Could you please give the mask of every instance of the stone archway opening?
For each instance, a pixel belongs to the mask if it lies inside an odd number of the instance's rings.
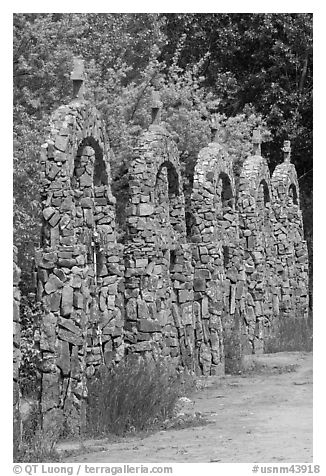
[[[181,228],[180,227],[180,215],[177,210],[180,210],[179,201],[180,196],[179,191],[179,178],[176,170],[171,163],[166,161],[159,168],[156,176],[155,189],[155,207],[158,227],[161,227],[161,235],[164,243],[163,252],[168,262],[167,267],[170,277],[174,272],[175,266],[178,260],[178,247]]]
[[[102,222],[106,223],[105,211],[97,213],[97,209],[107,206],[107,188],[109,182],[102,148],[94,137],[88,136],[79,143],[75,157],[73,175],[71,179],[71,184],[74,191],[76,209],[75,232],[77,237],[87,245],[87,261],[94,269],[94,282],[96,284],[102,270],[104,258],[100,244],[99,223],[103,227]]]
[[[230,262],[230,246],[233,242],[235,237],[235,227],[236,225],[234,211],[234,195],[230,178],[225,172],[220,172],[216,186],[216,191],[214,199],[214,205],[216,217],[217,230],[217,234],[222,243],[223,257],[224,267],[227,268]]]
[[[221,197],[220,195],[222,206],[224,212],[226,208],[230,208],[233,209],[234,207],[234,200],[231,183],[230,179],[228,175],[224,173],[221,173],[219,177],[221,184]]]
[[[214,207],[216,211],[217,216],[216,216],[218,224],[222,220],[227,219],[226,215],[229,213],[233,213],[234,209],[234,196],[231,181],[229,176],[225,173],[221,172],[218,177],[215,192],[214,202]]]
[[[289,186],[288,193],[289,205],[298,205],[298,198],[297,189],[294,183]]]
[[[179,186],[179,179],[177,171],[170,162],[164,162],[159,168],[156,176],[155,189],[155,206],[157,221],[162,230],[162,235],[170,236],[170,244],[169,248],[175,248],[182,228],[181,227],[184,217],[181,212]]]
[[[260,182],[258,189],[256,202],[257,206],[258,216],[258,224],[261,231],[265,231],[270,234],[270,216],[269,216],[271,205],[271,199],[270,192],[269,188],[265,179]]]
[[[258,208],[262,209],[267,206],[267,203],[270,203],[271,199],[270,198],[270,194],[268,186],[266,180],[263,179],[260,183],[258,189],[257,202]]]
[[[78,145],[77,152],[75,158],[74,174],[74,178],[79,175],[77,171],[82,165],[86,169],[81,172],[88,172],[88,174],[92,176],[92,182],[89,186],[95,187],[99,187],[104,185],[108,185],[108,178],[104,159],[103,155],[103,151],[99,144],[93,137],[90,136],[81,141],[82,142]],[[81,160],[85,155],[85,151],[89,153],[91,148],[95,152],[91,155],[95,157],[93,161]],[[73,183],[73,185],[75,188],[77,184]]]
[[[224,172],[220,172],[217,179],[216,183],[214,199],[214,208],[216,224],[216,230],[217,238],[221,241],[222,247],[222,255],[224,269],[226,269],[232,264],[232,255],[233,253],[232,248],[236,234],[236,219],[234,207],[234,195],[231,181],[229,175]]]

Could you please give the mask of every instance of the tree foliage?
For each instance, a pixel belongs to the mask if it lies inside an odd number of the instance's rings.
[[[204,73],[206,86],[220,98],[219,112],[232,116],[242,111],[245,104],[251,104],[265,117],[273,135],[273,143],[268,151],[274,166],[277,160],[281,141],[286,137],[294,141],[294,157],[300,174],[311,168],[312,152],[311,146],[312,118],[312,14],[219,14],[166,14],[165,30],[169,40],[162,53],[165,60],[172,56],[180,35],[185,35],[183,50],[180,56],[180,64],[184,66],[195,63],[206,53],[208,59]]]

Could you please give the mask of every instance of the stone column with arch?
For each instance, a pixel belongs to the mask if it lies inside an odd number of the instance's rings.
[[[178,149],[171,136],[160,121],[162,103],[156,90],[153,94],[152,109],[153,123],[141,137],[134,151],[134,157],[129,168],[129,205],[127,211],[127,223],[128,229],[125,247],[125,265],[126,330],[125,337],[129,353],[135,353],[145,356],[165,356],[175,361],[176,365],[182,364],[190,368],[194,367],[195,360],[192,271],[190,246],[186,240],[185,207]]]
[[[277,247],[276,258],[276,274],[278,279],[280,292],[278,305],[281,315],[282,321],[292,317],[297,320],[308,318],[309,297],[308,288],[308,257],[307,246],[304,236],[302,217],[302,213],[300,207],[300,192],[298,180],[294,164],[291,161],[291,146],[290,141],[286,140],[282,150],[284,155],[283,162],[276,167],[273,173],[272,178],[273,207],[276,220],[274,227],[274,233]]]
[[[40,165],[42,211],[43,217],[41,247],[36,253],[36,261],[38,281],[38,297],[43,309],[40,343],[42,355],[42,390],[41,405],[44,430],[51,432],[64,431],[63,422],[70,431],[78,433],[85,422],[85,399],[87,395],[87,376],[93,375],[97,367],[120,358],[124,354],[123,337],[123,269],[122,246],[116,243],[115,216],[115,199],[111,193],[110,180],[110,153],[104,127],[98,110],[83,98],[84,84],[83,61],[77,58],[74,63],[74,70],[72,74],[74,98],[68,105],[61,106],[52,114],[46,139],[41,148]]]
[[[224,368],[234,367],[234,362],[240,358],[241,351],[238,340],[239,330],[239,311],[244,285],[241,251],[239,244],[238,216],[235,206],[235,185],[232,160],[225,147],[217,142],[214,135],[214,123],[212,123],[212,142],[206,147],[200,151],[195,169],[192,203],[190,231],[190,239],[193,244],[194,278],[194,304],[196,320],[196,340],[199,351],[199,361],[203,374],[217,374],[224,373]]]
[[[244,161],[239,181],[239,190],[237,206],[239,211],[240,243],[244,253],[244,265],[246,277],[246,304],[243,313],[245,333],[243,337],[243,353],[260,353],[264,351],[264,336],[268,335],[274,316],[279,313],[277,302],[279,292],[275,278],[275,261],[276,245],[273,232],[275,220],[274,211],[272,205],[272,197],[269,167],[267,161],[261,154],[261,136],[259,130],[255,130],[253,134],[253,154]]]

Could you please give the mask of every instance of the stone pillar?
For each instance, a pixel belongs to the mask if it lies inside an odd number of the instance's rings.
[[[164,127],[159,124],[161,101],[156,93],[153,98],[152,111],[153,123],[140,138],[129,169],[129,206],[127,210],[127,219],[128,231],[125,249],[125,256],[126,340],[127,351],[139,353],[144,356],[163,356],[173,360],[176,366],[180,364],[192,369],[195,361],[195,342],[194,338],[192,270],[190,245],[186,241],[186,234],[184,200],[178,151],[173,139]]]
[[[283,149],[284,157],[283,162],[275,168],[272,179],[273,206],[275,217],[274,232],[276,243],[276,273],[279,292],[276,305],[279,311],[279,321],[275,327],[273,339],[278,347],[293,344],[296,339],[297,345],[303,336],[299,337],[298,328],[302,325],[302,332],[305,332],[303,323],[308,317],[308,258],[307,245],[304,239],[302,216],[300,205],[300,191],[295,168],[291,161],[291,150],[290,141],[285,141]],[[283,335],[280,342],[276,342],[279,332]]]
[[[238,215],[235,206],[235,187],[232,166],[232,160],[224,148],[216,142],[212,142],[205,148],[200,151],[195,171],[193,194],[192,193],[191,239],[193,243],[194,283],[194,290],[197,345],[199,349],[199,362],[204,374],[224,373],[225,357],[228,361],[229,368],[234,367],[235,361],[241,359],[240,338],[240,302],[242,297],[244,276],[242,270],[241,251],[238,244]]]
[[[253,138],[253,149],[256,154],[249,157],[244,162],[239,182],[239,193],[237,205],[239,210],[240,240],[241,246],[244,252],[244,266],[246,278],[246,299],[244,315],[246,331],[243,347],[245,353],[260,353],[264,351],[264,337],[269,334],[277,307],[275,303],[278,292],[275,277],[275,256],[274,223],[275,219],[272,204],[272,199],[269,168],[266,160],[260,155],[260,137],[256,133]]]
[[[36,252],[36,261],[38,281],[38,300],[42,303],[43,313],[41,327],[40,347],[42,354],[42,387],[41,406],[44,430],[58,433],[67,431],[78,434],[85,423],[85,399],[87,395],[87,377],[92,376],[100,365],[110,365],[124,356],[123,325],[123,276],[124,272],[123,257],[123,246],[116,243],[115,214],[115,199],[111,194],[109,155],[104,127],[97,110],[83,98],[83,78],[81,64],[77,62],[77,70],[73,75],[75,99],[69,104],[58,108],[51,117],[48,137],[41,148],[41,194],[43,214],[42,239],[42,248]]]

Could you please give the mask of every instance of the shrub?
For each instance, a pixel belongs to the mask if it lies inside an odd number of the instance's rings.
[[[87,422],[87,433],[93,436],[109,433],[121,435],[131,431],[139,431],[148,429],[172,416],[175,405],[179,397],[182,396],[194,386],[194,380],[189,374],[176,372],[164,361],[150,362],[130,355],[113,369],[103,367],[97,374],[89,380],[88,387]]]

